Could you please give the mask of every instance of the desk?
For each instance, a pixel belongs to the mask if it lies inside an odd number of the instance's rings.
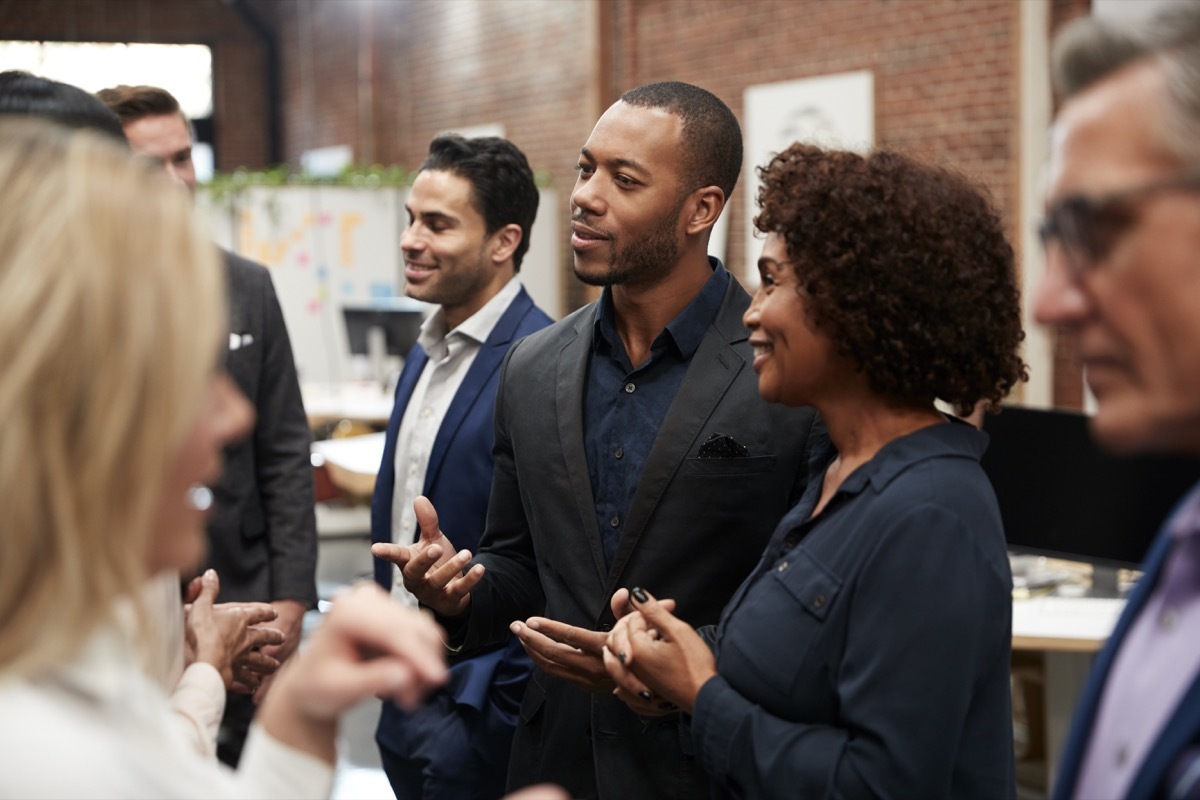
[[[1045,596],[1014,601],[1012,628],[1014,653],[1029,651],[1041,654],[1043,663],[1043,692],[1045,703],[1042,733],[1045,747],[1047,788],[1052,787],[1078,697],[1090,670],[1093,655],[1101,648],[1114,627],[1126,601],[1119,599]]]
[[[327,423],[336,422],[344,419],[376,426],[387,426],[395,398],[374,381],[362,381],[337,384],[306,384],[301,387],[303,401],[310,428],[315,428]]]
[[[364,435],[316,441],[311,444],[311,452],[321,459],[333,485],[342,491],[360,497],[369,497],[373,492],[376,475],[382,458],[386,433],[380,432]]]

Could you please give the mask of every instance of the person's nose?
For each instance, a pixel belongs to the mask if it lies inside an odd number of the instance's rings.
[[[1040,325],[1058,327],[1070,327],[1082,321],[1089,311],[1090,305],[1089,297],[1079,278],[1075,276],[1065,254],[1055,247],[1046,251],[1046,268],[1034,296],[1033,312],[1035,319]]]
[[[582,175],[577,180],[570,199],[572,214],[577,210],[588,215],[595,216],[602,216],[605,206],[597,177],[594,175],[585,180]]]
[[[400,247],[403,253],[418,253],[425,248],[425,243],[423,239],[416,230],[416,224],[411,224],[404,229],[401,235],[400,243]]]
[[[753,331],[759,327],[761,311],[761,303],[764,293],[761,287],[754,293],[751,303],[743,315],[743,323],[746,328]]]

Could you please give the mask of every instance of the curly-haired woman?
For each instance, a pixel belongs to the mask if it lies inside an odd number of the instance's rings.
[[[624,700],[644,715],[677,705],[690,715],[694,751],[722,792],[731,797],[1013,797],[1014,788],[1009,678],[1011,579],[997,501],[979,463],[987,436],[936,407],[938,399],[965,415],[981,405],[992,410],[1027,372],[1017,352],[1023,336],[1012,252],[996,214],[977,188],[955,173],[884,150],[862,155],[795,144],[763,167],[756,226],[767,235],[760,263],[761,285],[746,316],[762,396],[769,401],[818,408],[829,438],[812,452],[809,491],[781,522],[759,566],[726,607],[720,624],[702,638],[640,587],[630,591],[632,608],[610,636],[606,661]]]

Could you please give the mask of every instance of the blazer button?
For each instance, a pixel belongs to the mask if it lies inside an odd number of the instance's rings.
[[[608,623],[604,623],[599,626],[599,631],[604,632],[608,632],[612,630],[612,625]]]
[[[812,603],[814,608],[819,609],[825,605],[826,601],[826,596],[823,594],[817,594],[813,599]]]
[[[789,565],[787,561],[782,561],[777,567],[777,572],[782,573],[787,570]]]

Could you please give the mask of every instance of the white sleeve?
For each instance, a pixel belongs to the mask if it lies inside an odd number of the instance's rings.
[[[170,705],[175,719],[189,742],[201,756],[215,759],[217,735],[225,707],[226,693],[223,681],[215,667],[205,662],[196,662],[186,668],[170,696]]]

